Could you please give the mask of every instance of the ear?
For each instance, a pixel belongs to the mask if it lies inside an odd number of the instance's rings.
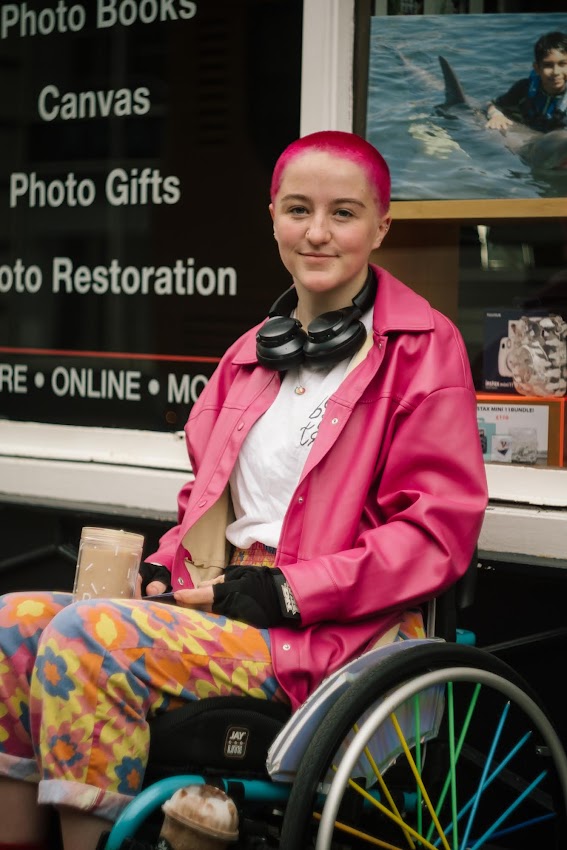
[[[391,216],[392,215],[388,214],[381,217],[376,234],[374,240],[372,248],[375,250],[379,248],[388,231],[390,227],[391,221]]]
[[[275,212],[273,203],[270,203],[269,206],[269,210],[272,220],[274,220]]]

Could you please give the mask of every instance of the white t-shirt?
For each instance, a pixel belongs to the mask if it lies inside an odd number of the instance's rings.
[[[236,519],[227,527],[226,536],[230,543],[239,548],[247,548],[255,541],[274,548],[278,545],[284,517],[323,417],[327,402],[344,379],[350,360],[344,360],[332,367],[317,367],[302,365],[286,372],[276,399],[269,409],[252,427],[242,446],[230,478],[231,493]],[[361,319],[370,334],[372,324],[372,310],[368,310]],[[305,392],[297,392],[297,388],[303,388]]]

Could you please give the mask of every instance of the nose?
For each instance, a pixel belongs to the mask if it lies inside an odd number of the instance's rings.
[[[326,219],[322,216],[312,218],[306,231],[306,238],[313,244],[321,244],[327,242],[330,237],[330,230]]]

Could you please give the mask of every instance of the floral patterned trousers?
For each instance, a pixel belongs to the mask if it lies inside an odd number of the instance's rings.
[[[0,776],[39,783],[38,802],[71,806],[113,821],[141,787],[149,748],[148,718],[192,700],[221,695],[249,695],[260,699],[289,702],[275,677],[271,661],[269,632],[224,617],[153,601],[94,599],[72,603],[72,594],[53,592],[20,592],[0,597]],[[396,639],[424,636],[420,611],[406,613]]]
[[[219,695],[248,695],[267,700],[288,701],[278,684],[271,664],[269,632],[216,615],[151,601],[93,599],[74,603],[70,594],[53,592],[11,593],[0,598],[0,775],[39,783],[39,803],[70,805],[113,821],[141,787],[149,745],[148,717],[196,699]]]

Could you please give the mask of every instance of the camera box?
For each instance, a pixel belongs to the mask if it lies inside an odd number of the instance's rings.
[[[477,421],[484,460],[490,462],[513,463],[562,467],[567,466],[566,422],[567,398],[544,398],[507,394],[477,393]]]
[[[554,397],[564,396],[567,391],[567,324],[561,316],[540,311],[511,309],[490,309],[485,312],[484,327],[483,372],[483,391],[488,392],[519,394],[523,396]]]
[[[484,322],[483,375],[483,388],[486,392],[507,393],[515,393],[512,373],[507,364],[507,357],[510,341],[510,323],[522,317],[521,311],[515,310],[499,310],[495,309],[485,311]]]

